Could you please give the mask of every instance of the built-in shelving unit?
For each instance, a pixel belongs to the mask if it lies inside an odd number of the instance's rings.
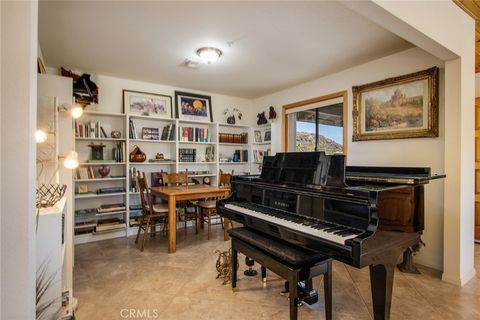
[[[205,178],[210,178],[208,182],[216,186],[219,170],[236,174],[258,173],[259,164],[254,161],[255,152],[265,154],[270,148],[270,141],[255,142],[254,135],[256,131],[260,131],[263,139],[266,131],[270,130],[270,126],[252,127],[247,126],[174,119],[166,119],[143,116],[89,111],[77,121],[87,123],[97,127],[102,127],[106,134],[101,137],[79,137],[75,138],[76,150],[79,155],[80,168],[87,167],[93,173],[93,177],[78,177],[74,178],[75,192],[74,202],[76,213],[80,212],[75,229],[75,244],[136,234],[141,215],[139,194],[132,180],[133,175],[139,172],[146,173],[150,186],[154,186],[161,172],[181,172],[187,170],[192,183],[202,183]],[[105,144],[104,157],[111,160],[102,163],[90,162],[91,156],[89,144]],[[108,212],[91,212],[84,217],[80,214],[89,209],[94,209],[111,204],[123,204],[125,209]],[[128,155],[137,145],[146,156],[145,162],[131,162]],[[125,144],[122,160],[113,158],[112,150],[120,143]],[[100,188],[123,188],[122,192],[96,193]],[[110,166],[110,175],[102,178],[98,171],[103,166]],[[185,149],[195,153],[195,158],[185,158]],[[120,131],[121,138],[111,138],[111,131]],[[159,162],[148,162],[161,155],[165,161]],[[87,193],[78,194],[79,189]],[[225,135],[231,135],[227,141]],[[101,224],[107,227],[100,228]],[[107,220],[107,224],[101,223]]]

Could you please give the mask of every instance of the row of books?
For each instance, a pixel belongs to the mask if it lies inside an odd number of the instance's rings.
[[[99,233],[118,230],[126,228],[126,224],[124,220],[120,218],[111,218],[107,219],[99,220],[95,229],[95,233]]]
[[[235,134],[229,133],[219,133],[219,142],[222,143],[227,143],[244,144],[248,144],[248,133],[244,132],[246,133]]]
[[[87,123],[80,123],[77,121],[75,121],[75,136],[81,138],[106,138],[108,137],[104,129],[99,121],[95,122],[91,121]]]
[[[125,141],[121,141],[116,144],[116,148],[115,146],[112,151],[112,155],[113,159],[117,162],[125,162],[126,160],[126,145]]]
[[[179,155],[179,162],[196,162],[196,149],[190,148],[181,148],[180,147],[178,157]]]
[[[178,140],[182,142],[209,142],[209,129],[207,128],[184,127],[179,127],[178,134]]]
[[[76,171],[76,179],[95,179],[95,177],[93,169],[91,166],[86,166],[88,167],[78,167]]]
[[[175,137],[174,138],[175,128],[175,124],[170,124],[163,127],[161,137],[160,134],[160,128],[154,127],[142,127],[141,136],[139,136],[136,124],[133,120],[129,120],[129,135],[130,139],[156,140],[169,141],[173,141]]]
[[[235,150],[234,154],[233,155],[232,160],[235,162],[248,162],[248,150]]]

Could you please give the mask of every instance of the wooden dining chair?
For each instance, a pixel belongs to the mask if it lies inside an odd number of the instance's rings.
[[[152,195],[149,187],[147,178],[144,172],[141,175],[139,171],[136,177],[139,189],[139,194],[141,202],[142,208],[142,220],[138,230],[137,235],[135,242],[137,245],[142,229],[144,233],[142,241],[140,248],[140,251],[144,251],[144,245],[150,228],[151,235],[155,237],[156,229],[156,222],[163,222],[163,228],[164,232],[168,223],[168,207],[165,203],[158,204],[154,204]]]
[[[196,203],[197,208],[199,208],[200,216],[202,220],[202,226],[206,222],[208,226],[208,234],[207,236],[209,240],[210,238],[212,222],[212,218],[216,215],[216,206],[218,198],[212,199],[210,198]],[[233,174],[233,169],[231,174],[225,173],[220,169],[219,180],[219,187],[231,187],[231,178]],[[233,227],[232,223],[227,219],[223,220],[220,216],[220,222],[224,230],[224,238],[228,239],[227,229],[228,223]]]
[[[190,201],[177,201],[176,206],[179,218],[184,220],[185,224],[185,231],[187,228],[187,221],[195,221],[195,230],[198,235],[198,216],[195,207],[192,207]],[[162,172],[162,178],[164,186],[188,186],[188,169],[184,172],[178,173],[168,173]],[[188,211],[188,208],[193,208],[195,209],[191,212]]]

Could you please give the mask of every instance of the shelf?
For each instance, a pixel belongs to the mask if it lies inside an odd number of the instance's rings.
[[[220,146],[233,146],[248,147],[248,144],[234,143],[219,143]]]
[[[248,162],[219,162],[220,165],[244,165],[250,163]]]
[[[104,112],[90,111],[84,110],[83,115],[100,116],[105,116],[112,117],[110,116],[117,117],[125,117],[126,115],[122,113],[114,113]]]
[[[195,144],[195,145],[199,144],[202,145],[200,144],[207,145],[214,145],[217,143],[215,142],[201,142],[185,141],[179,141],[179,144]]]
[[[143,143],[141,142],[152,143],[173,143],[173,144],[177,141],[173,140],[157,140],[139,139],[129,139],[130,142]]]
[[[167,162],[130,162],[129,165],[173,165],[177,163],[174,161],[169,162],[165,161]]]
[[[111,165],[124,165],[127,163],[123,162],[104,162],[100,163],[96,162],[92,163],[87,162],[83,162],[78,164],[80,165],[78,166],[94,166]]]
[[[109,197],[125,195],[127,193],[125,192],[121,192],[119,193],[113,193],[95,194],[75,194],[75,199],[87,199],[92,198]]]
[[[126,141],[126,139],[124,138],[96,138],[80,137],[76,137],[75,140],[80,141]]]
[[[209,165],[216,164],[216,162],[180,162],[177,164],[181,165],[196,164],[205,165]]]
[[[74,179],[74,181],[75,183],[80,182],[94,182],[111,181],[119,181],[124,180],[127,178],[125,177],[117,177],[115,178],[103,178],[85,179]]]
[[[133,114],[128,116],[130,117],[128,118],[133,119],[149,120],[156,121],[173,122],[175,122],[176,119],[166,118],[156,117],[141,115],[135,115]]]
[[[76,244],[89,243],[87,242],[97,241],[116,238],[121,237],[125,237],[126,235],[126,228],[122,228],[124,229],[117,229],[110,232],[104,232],[95,234],[91,233],[82,234],[74,236],[74,243]]]
[[[271,144],[270,140],[269,142],[255,142],[251,144],[253,145],[269,145]]]
[[[189,178],[202,177],[212,177],[217,175],[215,174],[199,174],[197,175],[188,175]]]
[[[236,128],[243,129],[249,129],[250,127],[251,126],[243,125],[235,124],[231,124],[219,123],[219,126],[224,127]]]
[[[127,212],[124,210],[120,211],[108,212],[100,213],[96,213],[97,218],[98,217],[102,217],[112,215],[124,214]]]
[[[217,124],[214,122],[208,122],[192,120],[178,120],[179,124],[194,124],[202,126],[214,126]]]

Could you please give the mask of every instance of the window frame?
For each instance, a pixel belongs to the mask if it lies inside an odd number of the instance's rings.
[[[282,128],[282,148],[283,152],[287,152],[288,148],[288,125],[287,110],[298,108],[308,105],[337,98],[343,98],[342,123],[343,121],[343,154],[347,155],[348,147],[348,135],[347,137],[348,131],[347,113],[348,107],[348,92],[349,91],[345,90],[317,97],[288,104],[282,107],[282,119],[283,123]]]

